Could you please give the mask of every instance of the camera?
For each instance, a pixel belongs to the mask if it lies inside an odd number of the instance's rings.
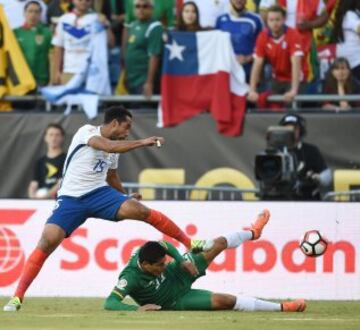
[[[268,128],[266,136],[267,146],[265,151],[256,155],[255,160],[255,176],[260,184],[260,190],[259,197],[264,200],[289,200],[296,199],[299,193],[298,163],[296,155],[294,151],[296,143],[294,127],[282,126],[272,126]]]

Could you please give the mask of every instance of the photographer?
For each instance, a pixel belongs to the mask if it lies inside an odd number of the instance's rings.
[[[327,166],[324,159],[319,150],[315,145],[303,142],[303,139],[306,134],[306,122],[304,118],[299,115],[293,114],[288,114],[283,117],[279,123],[280,126],[294,127],[295,137],[295,142],[296,146],[293,151],[297,160],[297,173],[299,184],[297,193],[295,198],[298,200],[320,200],[320,190],[321,188],[330,186],[332,179],[332,175],[331,171]]]

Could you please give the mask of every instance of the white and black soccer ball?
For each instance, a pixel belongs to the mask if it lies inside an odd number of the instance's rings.
[[[322,235],[318,230],[311,230],[306,232],[300,241],[300,246],[299,246],[302,252],[307,256],[312,257],[316,257],[320,256],[324,254],[326,250],[328,245],[328,241]]]

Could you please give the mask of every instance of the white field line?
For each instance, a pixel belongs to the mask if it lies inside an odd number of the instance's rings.
[[[353,322],[357,321],[360,322],[360,319],[358,318],[316,318],[270,318],[267,320],[280,321],[300,321],[298,322],[305,321],[317,321],[324,322],[328,321],[343,322]]]

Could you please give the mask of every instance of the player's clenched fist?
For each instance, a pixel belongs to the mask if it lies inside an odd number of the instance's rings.
[[[154,137],[150,137],[142,140],[145,146],[153,146],[155,145],[159,147],[165,143],[165,139],[163,137],[159,137],[153,136]]]
[[[130,197],[135,199],[139,201],[142,199],[142,195],[139,193],[134,193],[130,195]]]
[[[145,304],[147,305],[140,306],[137,311],[143,312],[146,311],[157,311],[161,309],[161,306],[154,304]]]

